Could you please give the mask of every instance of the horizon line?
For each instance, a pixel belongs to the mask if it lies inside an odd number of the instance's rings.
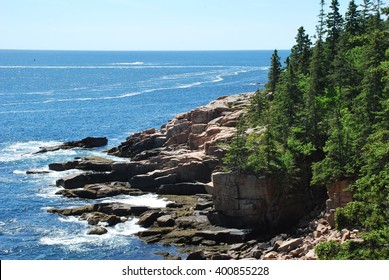
[[[4,49],[0,48],[0,51],[65,51],[69,51],[84,52],[82,51],[89,52],[94,52],[92,51],[99,52],[221,52],[226,51],[224,52],[241,51],[275,51],[273,50],[282,51],[290,51],[290,49],[251,49],[220,49],[198,50],[193,49],[193,50],[187,49],[189,50],[157,50],[159,49],[153,50],[127,50],[119,49],[121,50],[115,49],[61,49],[29,49],[17,48],[13,49],[5,48]]]

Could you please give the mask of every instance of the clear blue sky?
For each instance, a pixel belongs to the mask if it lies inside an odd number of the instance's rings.
[[[290,49],[293,44],[297,29],[303,25],[310,35],[314,35],[319,9],[319,0],[0,0],[0,49],[49,49],[72,50],[246,50],[269,49]],[[340,0],[343,13],[348,5],[349,0]]]

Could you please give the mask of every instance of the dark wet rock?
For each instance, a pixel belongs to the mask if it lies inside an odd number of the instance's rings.
[[[173,195],[189,195],[202,194],[207,193],[206,191],[205,184],[197,182],[195,183],[187,182],[189,183],[183,183],[171,184],[163,185],[158,188],[158,193],[168,195],[166,194]]]
[[[31,175],[32,174],[47,174],[52,172],[48,170],[27,170],[26,173],[27,174]]]
[[[227,254],[224,254],[216,253],[212,255],[210,259],[213,260],[230,260],[231,258],[232,257]]]
[[[35,154],[45,153],[47,152],[51,152],[63,149],[82,148],[90,148],[101,147],[107,145],[108,141],[109,140],[105,137],[87,137],[83,139],[78,141],[76,141],[66,142],[60,145],[51,147],[43,147],[37,152]]]
[[[191,253],[187,256],[186,260],[206,260],[206,257],[203,251],[196,251]]]
[[[152,209],[145,206],[135,206],[123,203],[114,202],[112,203],[104,203],[92,204],[78,207],[61,209],[54,208],[47,211],[50,213],[54,213],[66,216],[79,216],[85,213],[95,212],[99,212],[110,215],[121,216],[129,216],[133,215],[138,216],[143,213]]]
[[[171,208],[175,209],[178,208],[182,208],[184,205],[181,203],[173,202],[171,202],[167,204],[166,207],[167,208]]]
[[[132,186],[141,190],[146,191],[154,191],[156,190],[156,186],[154,178],[152,175],[144,174],[139,174],[141,175],[137,175],[131,178],[130,182]]]
[[[234,229],[227,229],[223,230],[218,230],[210,231],[212,230],[201,231],[197,231],[196,235],[204,238],[204,239],[216,241],[218,243],[225,243],[229,244],[236,243],[240,243],[244,241],[247,238],[248,232],[244,230]]]
[[[112,226],[122,222],[122,219],[120,217],[113,215],[108,215],[104,213],[98,212],[92,212],[90,213],[83,213],[80,218],[81,220],[85,220],[91,225],[97,225],[100,223],[104,223],[108,225],[108,226]]]
[[[164,228],[154,228],[143,231],[138,232],[137,235],[143,239],[144,237],[155,236],[161,236],[169,233],[173,231],[175,229],[172,227],[166,227]]]
[[[213,207],[213,201],[205,201],[201,202],[198,202],[195,207],[195,210],[203,210],[208,208]]]
[[[56,163],[49,164],[49,169],[51,170],[58,171],[62,171],[72,169],[88,170],[92,171],[101,172],[112,171],[112,164],[115,162],[112,160],[96,156],[87,156],[89,157],[84,157],[76,158],[73,161]]]
[[[130,183],[118,182],[114,182],[110,183],[105,183],[85,185],[84,188],[72,189],[64,189],[56,192],[56,194],[65,196],[70,198],[75,197],[91,199],[95,199],[99,198],[110,197],[120,195],[127,195],[138,196],[144,194],[143,192],[138,189],[131,188]]]
[[[158,218],[157,219],[158,226],[163,227],[171,227],[175,225],[175,222],[171,215],[164,215]]]
[[[90,235],[102,235],[107,233],[109,231],[106,228],[102,227],[98,226],[100,227],[95,227],[87,231],[87,234]]]
[[[56,185],[62,187],[66,189],[74,189],[81,188],[88,184],[105,183],[109,182],[118,181],[117,179],[120,179],[120,176],[117,176],[117,174],[113,172],[87,172],[81,174],[71,175],[67,176],[56,181]]]
[[[163,215],[164,214],[160,212],[162,211],[156,210],[151,210],[143,213],[139,216],[139,219],[138,224],[144,227],[149,227],[155,223],[159,217]]]

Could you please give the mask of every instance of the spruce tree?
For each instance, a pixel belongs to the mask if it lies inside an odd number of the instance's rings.
[[[358,11],[358,6],[356,5],[354,0],[351,0],[349,4],[348,9],[345,16],[345,29],[346,33],[352,36],[354,36],[360,34],[361,30],[361,21],[360,23],[361,14],[359,10]]]
[[[278,52],[279,51],[275,50],[274,51],[271,58],[271,63],[270,70],[268,76],[268,82],[266,86],[269,92],[272,92],[274,95],[275,89],[276,91],[276,86],[278,82],[281,71],[281,67],[280,57],[278,56]]]
[[[327,32],[327,41],[329,46],[329,50],[330,60],[332,62],[336,54],[337,50],[337,44],[341,35],[342,30],[343,26],[343,18],[339,12],[339,4],[338,0],[332,0],[331,3],[330,7],[331,11],[328,13],[326,22],[327,24],[328,31]]]
[[[307,75],[309,71],[309,62],[311,54],[311,40],[309,39],[309,35],[305,34],[305,30],[303,26],[298,29],[298,33],[296,37],[295,36],[296,41],[296,45],[292,47],[290,58],[291,68],[292,66],[297,75],[301,73],[305,75]]]

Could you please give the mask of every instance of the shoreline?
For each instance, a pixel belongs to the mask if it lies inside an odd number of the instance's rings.
[[[187,259],[317,259],[314,250],[315,242],[324,238],[332,240],[345,237],[335,232],[323,217],[322,208],[317,207],[305,215],[297,225],[280,234],[260,234],[255,230],[227,225],[229,218],[215,207],[215,192],[212,196],[212,177],[215,172],[220,171],[222,159],[227,148],[219,144],[230,142],[235,136],[238,119],[244,112],[253,93],[245,93],[221,97],[206,105],[178,115],[159,129],[149,129],[132,135],[119,145],[106,151],[108,155],[131,158],[131,161],[116,161],[98,157],[77,158],[73,161],[49,164],[49,168],[58,172],[73,169],[83,169],[84,173],[68,176],[56,181],[56,186],[63,188],[55,194],[71,198],[91,199],[115,196],[121,194],[136,196],[148,193],[154,193],[173,202],[162,208],[136,206],[115,202],[85,205],[81,207],[62,209],[49,209],[48,212],[66,216],[74,216],[87,221],[90,226],[88,234],[102,235],[108,232],[106,228],[128,220],[135,216],[139,219],[138,224],[146,229],[135,234],[146,243],[158,243],[168,246],[174,245],[180,248],[180,253],[188,254]],[[159,252],[166,259],[180,259],[165,252]],[[50,148],[42,151],[50,152]]]

